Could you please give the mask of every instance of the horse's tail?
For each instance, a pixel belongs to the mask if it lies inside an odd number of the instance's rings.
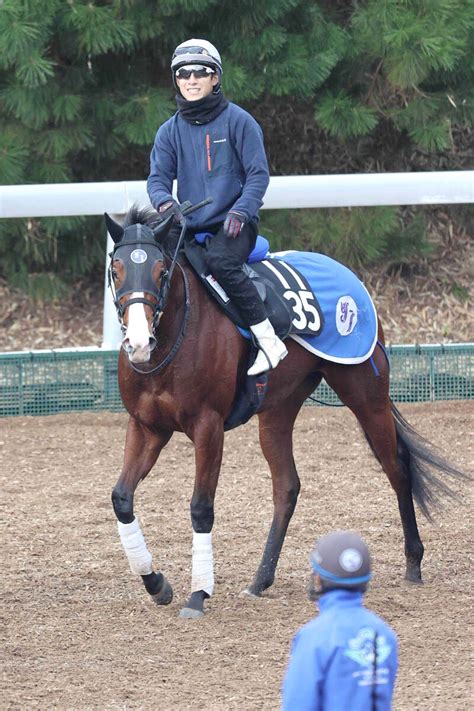
[[[445,498],[460,500],[459,494],[455,491],[432,470],[436,470],[456,480],[472,480],[471,476],[455,468],[440,454],[436,450],[433,444],[420,435],[406,420],[391,401],[391,409],[396,428],[398,457],[405,473],[411,480],[412,494],[420,509],[428,520],[432,520],[432,510],[440,507]]]

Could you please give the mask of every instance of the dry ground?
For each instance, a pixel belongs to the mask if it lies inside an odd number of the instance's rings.
[[[472,621],[472,579],[469,555],[472,550],[472,497],[468,486],[463,486],[462,504],[450,504],[432,525],[418,517],[426,549],[423,587],[403,582],[404,555],[401,530],[394,494],[366,446],[352,415],[345,409],[304,407],[295,431],[295,455],[304,487],[287,538],[274,587],[260,600],[241,599],[238,594],[250,581],[262,550],[272,511],[270,478],[257,446],[256,421],[227,434],[223,469],[217,497],[214,536],[217,585],[206,616],[200,621],[182,620],[177,614],[189,591],[191,530],[188,507],[193,483],[193,449],[183,435],[176,435],[137,494],[136,505],[154,560],[174,585],[175,597],[169,608],[155,607],[138,579],[131,575],[120,545],[109,495],[121,465],[126,417],[123,413],[77,414],[40,418],[12,418],[0,422],[3,548],[1,609],[3,682],[0,700],[1,709],[142,709],[271,710],[279,708],[279,691],[293,633],[315,613],[305,594],[309,552],[316,536],[336,527],[351,527],[363,533],[374,555],[375,580],[367,597],[368,604],[390,622],[399,636],[401,655],[394,709],[401,711],[460,711],[472,707],[469,625]],[[472,470],[474,447],[473,403],[443,403],[403,406],[402,411],[422,433],[435,440],[459,467]]]

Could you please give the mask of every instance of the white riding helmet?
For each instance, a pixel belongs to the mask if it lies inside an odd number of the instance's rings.
[[[216,47],[206,40],[202,39],[190,39],[178,45],[174,51],[171,63],[171,69],[174,86],[177,88],[176,79],[176,71],[181,67],[187,65],[198,64],[208,66],[216,71],[219,80],[214,91],[219,88],[222,74],[223,74],[221,57]]]

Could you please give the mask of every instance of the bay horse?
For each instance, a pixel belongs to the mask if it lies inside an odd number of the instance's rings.
[[[211,298],[179,249],[186,230],[185,220],[177,243],[171,244],[171,217],[162,222],[153,209],[132,207],[122,226],[105,214],[106,224],[115,244],[108,275],[124,336],[117,370],[121,397],[129,416],[122,471],[112,493],[113,508],[117,518],[119,533],[131,570],[142,577],[145,588],[159,606],[170,603],[173,595],[172,587],[163,574],[155,569],[133,506],[137,484],[147,476],[174,432],[184,432],[195,445],[195,477],[190,509],[193,534],[191,593],[179,615],[193,619],[204,615],[204,601],[212,595],[214,584],[212,537],[215,496],[223,454],[224,426],[237,392],[246,379],[250,345]],[[323,378],[358,420],[373,453],[378,460],[396,494],[405,541],[406,579],[419,584],[424,549],[418,530],[413,499],[429,519],[431,508],[447,495],[455,495],[447,484],[434,473],[433,469],[458,478],[467,476],[446,463],[407,423],[389,397],[389,364],[385,353],[383,328],[378,319],[378,340],[370,361],[349,365],[332,362],[310,352],[290,338],[286,340],[288,355],[268,377],[268,391],[258,414],[260,447],[271,471],[274,509],[273,519],[260,564],[246,593],[258,597],[273,584],[278,560],[300,490],[300,482],[293,457],[292,433],[299,410]],[[188,213],[202,204],[187,207]]]

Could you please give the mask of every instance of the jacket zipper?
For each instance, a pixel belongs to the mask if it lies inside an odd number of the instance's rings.
[[[207,166],[208,172],[211,172],[212,168],[211,158],[210,141],[210,134],[207,133],[205,139],[206,146],[207,162]]]

